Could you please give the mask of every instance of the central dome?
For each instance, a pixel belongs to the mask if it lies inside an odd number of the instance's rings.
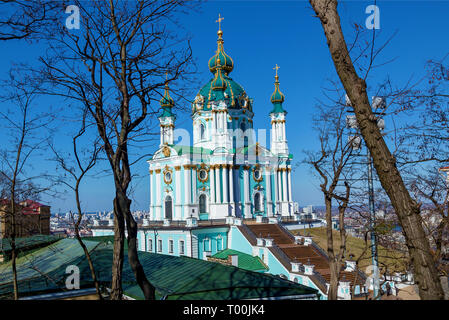
[[[210,79],[199,91],[194,101],[192,112],[194,113],[199,110],[203,110],[207,111],[211,110],[210,102],[215,101],[226,100],[229,109],[239,109],[246,108],[252,111],[251,105],[253,99],[249,99],[243,87],[232,79],[229,74],[233,69],[234,65],[233,61],[224,51],[223,46],[222,31],[218,30],[218,48],[216,54],[209,60],[208,65],[210,71],[214,74],[214,78]]]
[[[222,75],[222,79],[224,80],[225,88],[224,90],[213,90],[213,82],[215,78],[210,79],[200,90],[198,94],[203,97],[203,110],[210,110],[209,101],[216,101],[225,99],[229,99],[229,104],[231,109],[235,109],[242,108],[246,97],[246,93],[242,86],[226,75]]]

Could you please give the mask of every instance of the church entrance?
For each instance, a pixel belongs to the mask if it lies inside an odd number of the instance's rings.
[[[165,199],[165,218],[168,219],[172,220],[172,200],[171,196],[167,196]]]

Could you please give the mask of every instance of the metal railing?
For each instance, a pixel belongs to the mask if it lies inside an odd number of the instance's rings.
[[[324,278],[319,272],[315,271],[314,271],[312,276],[308,276],[313,280],[314,280],[322,286],[322,291],[325,293],[327,293],[327,282]]]
[[[274,245],[275,246],[269,247],[270,250],[281,263],[290,271],[291,269],[291,260],[278,246]]]
[[[244,224],[240,225],[242,226],[239,226],[241,231],[246,238],[251,242],[249,243],[255,244],[257,241],[257,236],[251,231],[249,227]]]

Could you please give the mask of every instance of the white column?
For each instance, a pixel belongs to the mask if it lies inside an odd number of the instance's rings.
[[[223,166],[222,172],[223,186],[223,203],[228,203],[228,185],[227,181],[228,175],[228,168],[227,170],[228,165],[226,164],[224,165]]]
[[[283,201],[286,202],[287,200],[287,176],[285,168],[284,167],[282,171],[283,179]]]
[[[181,218],[181,171],[181,167],[176,165],[175,170],[175,182],[174,180],[175,188],[175,197],[176,197],[173,220],[180,220]]]
[[[277,177],[278,175],[277,171],[278,169],[276,166],[274,169],[273,176],[274,188],[274,192],[275,210],[275,214],[277,209],[278,210],[279,209],[278,205],[279,199],[279,191],[278,193],[279,186]]]
[[[233,169],[233,165],[230,165],[229,168],[229,201],[230,203],[234,203],[234,186],[233,175],[234,170]]]
[[[184,179],[185,193],[184,212],[184,216],[186,217],[190,216],[189,209],[189,205],[191,202],[191,170],[189,165],[185,165],[187,166],[184,166]]]
[[[249,173],[247,167],[244,167],[243,187],[244,189],[244,205],[245,211],[244,216],[247,218],[251,218],[252,215],[251,215],[249,203],[250,203],[249,194]]]
[[[267,207],[267,216],[273,216],[272,204],[271,193],[271,168],[266,168],[265,170],[266,188]]]
[[[275,172],[275,179],[277,188],[276,189],[276,193],[277,203],[280,203],[282,200],[282,192],[281,194],[282,187],[280,179],[280,174],[279,169],[281,168],[277,168]],[[279,207],[278,209],[280,209]]]
[[[210,172],[210,200],[211,204],[214,204],[216,202],[215,191],[215,171],[213,167],[211,165]]]
[[[283,132],[282,130],[283,134],[283,141],[286,141],[286,133],[285,126],[285,122],[282,123],[282,128]]]
[[[154,201],[153,197],[154,193],[153,178],[153,170],[149,170],[150,175],[150,206],[149,204],[150,211],[150,215],[149,219],[151,220],[155,220],[154,217],[155,212],[154,211]]]
[[[291,180],[292,182],[291,177],[291,169],[289,168],[287,172],[288,182],[288,201],[290,202],[294,201],[292,199],[292,191]]]
[[[161,200],[161,171],[162,170],[159,169],[155,170],[156,174],[156,210],[155,214],[156,220],[162,220]]]
[[[192,177],[192,204],[196,202],[197,194],[197,172],[195,167],[192,167],[192,173],[191,171]]]
[[[222,202],[221,195],[220,174],[220,167],[218,164],[215,168],[216,186],[215,184],[216,194],[216,203],[220,203]]]
[[[162,124],[160,126],[160,146],[164,145],[164,128]]]
[[[280,134],[279,129],[279,123],[276,119],[276,141],[279,141],[279,134],[280,136],[279,132]]]

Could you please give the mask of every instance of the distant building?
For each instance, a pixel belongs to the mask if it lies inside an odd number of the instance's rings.
[[[26,200],[16,205],[16,237],[28,237],[34,235],[50,235],[50,206],[47,206],[32,200]],[[6,199],[0,199],[0,238],[7,238],[11,236],[12,228],[12,218],[10,206],[10,200]]]

